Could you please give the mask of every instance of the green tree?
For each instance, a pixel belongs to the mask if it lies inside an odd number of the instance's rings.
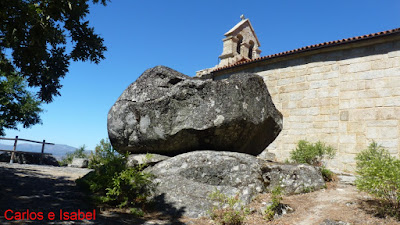
[[[112,145],[108,139],[101,139],[100,143],[95,147],[95,153],[91,152],[90,156],[89,157],[89,168],[94,169],[100,166],[116,160],[118,161],[122,160],[123,156],[123,155],[118,154],[115,149],[113,149]]]
[[[28,127],[32,124],[40,123],[40,121],[38,114],[43,110],[39,107],[40,103],[30,92],[26,91],[26,84],[22,77],[16,76],[14,73],[6,77],[0,75],[0,136],[4,135],[4,129],[15,129],[18,123],[22,124],[24,128]]]
[[[17,123],[21,123],[26,127],[40,122],[39,115],[39,102],[48,103],[52,102],[54,97],[60,95],[59,90],[62,86],[60,80],[68,71],[70,61],[90,61],[98,64],[103,58],[106,48],[103,44],[103,39],[94,32],[94,28],[89,26],[89,21],[84,19],[89,13],[89,2],[98,3],[106,5],[107,0],[0,0],[0,86],[1,94],[8,97],[1,98],[0,129],[3,135],[4,128],[16,128]],[[29,93],[26,88],[33,88],[35,92]],[[27,85],[22,85],[25,81]]]

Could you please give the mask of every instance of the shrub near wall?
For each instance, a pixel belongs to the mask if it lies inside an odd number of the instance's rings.
[[[381,213],[396,216],[400,219],[400,160],[390,156],[389,152],[375,142],[372,142],[367,149],[359,153],[356,158],[358,176],[356,180],[356,185],[359,190],[367,192],[376,198],[381,202]]]
[[[329,146],[324,143],[319,141],[315,143],[311,143],[309,142],[304,140],[300,140],[297,145],[296,149],[290,153],[291,159],[294,162],[307,164],[315,166],[322,166],[322,163],[323,159],[331,159],[335,156],[336,152],[335,149],[330,146]]]
[[[292,162],[297,163],[308,164],[314,166],[320,167],[320,169],[325,181],[330,181],[334,180],[335,175],[333,172],[326,168],[323,162],[324,159],[333,159],[336,154],[336,150],[332,147],[320,141],[313,143],[304,140],[300,140],[297,145],[296,149],[290,152]]]

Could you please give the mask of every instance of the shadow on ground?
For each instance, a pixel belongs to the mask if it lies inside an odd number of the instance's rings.
[[[161,222],[153,222],[147,224],[185,224],[179,221],[183,213],[183,209],[177,209],[165,202],[163,196],[159,196],[157,200],[157,208],[167,213],[158,212],[150,213],[157,218],[146,218],[138,219],[129,214],[115,212],[109,213],[100,213],[100,210],[90,203],[88,196],[81,192],[74,182],[65,177],[59,176],[54,176],[33,169],[15,168],[8,168],[0,165],[0,175],[1,179],[0,186],[0,224],[98,224],[146,224],[149,220]],[[96,220],[86,220],[66,221],[60,220],[60,209],[64,212],[76,212],[79,210],[85,212],[91,212],[96,211]],[[5,217],[9,218],[18,214],[15,212],[28,212],[26,211],[38,213],[43,212],[43,220],[7,220]],[[55,220],[49,220],[48,216],[51,211],[55,214]],[[8,209],[13,211],[8,211],[6,215],[4,214]]]
[[[361,209],[367,213],[375,217],[384,219],[390,217],[392,217],[400,221],[400,212],[398,207],[396,210],[396,207],[387,202],[376,200],[378,199],[370,199],[368,200],[359,200],[360,209]]]

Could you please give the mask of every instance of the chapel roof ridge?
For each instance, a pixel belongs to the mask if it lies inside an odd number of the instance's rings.
[[[400,27],[384,31],[369,34],[358,36],[343,39],[332,41],[325,42],[317,44],[307,46],[291,50],[278,53],[247,60],[245,61],[240,61],[233,64],[221,67],[219,67],[211,71],[211,73],[243,65],[255,62],[262,61],[283,56],[314,50],[327,47],[350,43],[356,41],[364,40],[388,35],[398,33],[400,33]]]

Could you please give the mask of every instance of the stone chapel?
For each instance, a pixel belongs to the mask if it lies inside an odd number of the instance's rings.
[[[287,159],[299,140],[303,139],[314,142],[321,140],[337,149],[336,158],[329,162],[329,167],[350,171],[355,171],[355,155],[369,145],[373,140],[387,149],[392,155],[400,157],[400,28],[344,39],[326,42],[261,57],[260,43],[249,20],[242,16],[241,21],[225,34],[223,41],[223,50],[220,56],[220,63],[214,67],[198,71],[195,76],[205,79],[224,79],[235,73],[246,72],[255,73],[263,77],[276,107],[283,115],[283,129],[277,138],[266,150],[275,154],[278,160],[282,161]]]

